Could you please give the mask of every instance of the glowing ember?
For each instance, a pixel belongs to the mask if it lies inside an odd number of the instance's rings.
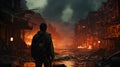
[[[86,47],[80,46],[77,47],[80,48],[84,48]]]
[[[25,62],[24,65],[24,67],[35,67],[35,63],[33,62]]]
[[[79,46],[76,48],[83,49],[92,49],[92,46],[90,44],[87,48],[87,46]]]
[[[30,46],[32,41],[32,39],[34,35],[35,34],[29,34],[28,36],[28,33],[25,37],[25,44],[26,42],[27,46]]]
[[[26,42],[26,43],[29,47],[31,44],[31,42]]]
[[[98,43],[101,43],[101,41],[98,41]]]
[[[93,46],[89,45],[88,49],[92,49],[92,47]]]

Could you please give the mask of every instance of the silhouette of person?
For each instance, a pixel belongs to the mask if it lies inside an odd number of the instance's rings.
[[[31,54],[33,58],[35,61],[36,67],[42,67],[42,62],[44,65],[44,67],[51,67],[52,65],[52,61],[54,58],[54,50],[51,34],[47,32],[46,33],[47,25],[46,23],[41,23],[40,26],[40,31],[37,32],[34,36],[32,40],[31,49]]]

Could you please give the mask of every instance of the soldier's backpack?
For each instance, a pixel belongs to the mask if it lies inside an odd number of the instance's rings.
[[[39,59],[43,58],[46,54],[47,50],[47,44],[46,46],[47,39],[44,33],[42,34],[36,34],[33,39],[31,47],[31,54],[34,59]]]
[[[46,39],[47,40],[45,35],[44,34],[40,34],[37,40],[38,40],[37,43],[37,48],[36,48],[38,51],[40,55],[44,55],[46,51],[46,45],[47,47],[46,43]]]

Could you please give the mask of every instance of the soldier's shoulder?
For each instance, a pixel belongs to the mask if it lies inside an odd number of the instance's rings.
[[[50,36],[52,35],[48,32],[45,33],[49,36]]]
[[[48,32],[46,32],[47,35],[52,35]]]
[[[35,39],[39,37],[39,34],[37,33],[32,37]]]

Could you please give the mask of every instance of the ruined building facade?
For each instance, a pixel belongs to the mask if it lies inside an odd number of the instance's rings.
[[[85,19],[83,20],[85,20],[84,25],[86,25],[87,30],[84,31],[88,31],[87,32],[86,36],[90,35],[91,37],[91,39],[93,39],[92,43],[92,47],[98,48],[96,47],[95,47],[94,43],[96,39],[98,42],[99,43],[95,46],[98,46],[100,48],[106,49],[106,52],[112,53],[119,50],[120,44],[120,1],[118,0],[108,0],[107,2],[102,4],[102,5],[98,11],[91,12],[89,13],[87,18]],[[79,27],[80,29],[79,24],[80,26],[83,21],[81,21],[77,23],[76,26],[76,30],[77,36],[82,36],[79,34],[83,32],[80,32],[82,28],[80,30]],[[79,39],[80,41],[80,38]]]
[[[20,16],[20,13],[23,11],[20,4],[21,2],[21,0],[0,0],[0,50],[2,50],[1,46],[7,47],[5,49],[3,50],[7,50],[11,47],[8,47],[9,46],[13,47],[13,51],[14,49],[18,49],[25,48],[26,46],[26,45],[23,39],[24,39],[24,30],[29,30],[33,29],[29,26],[28,21],[23,18],[25,16],[23,15],[22,14],[23,17]],[[21,51],[20,49],[19,51]]]

